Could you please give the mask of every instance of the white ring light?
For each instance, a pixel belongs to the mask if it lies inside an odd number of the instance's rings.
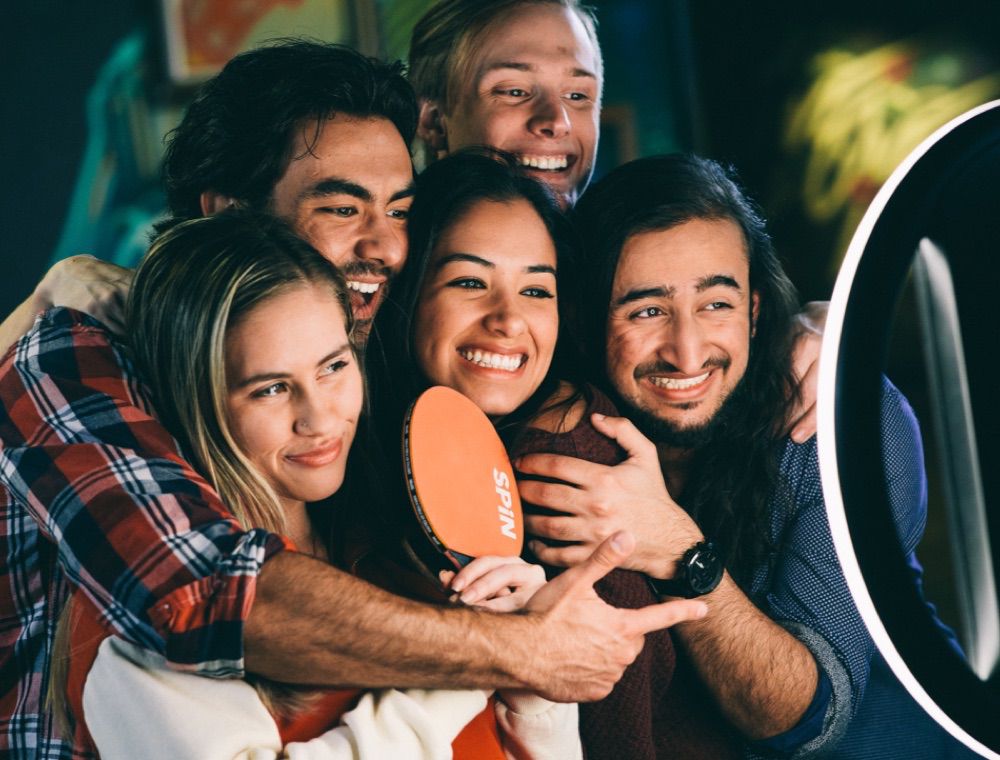
[[[892,640],[876,608],[862,573],[851,536],[843,500],[836,441],[836,387],[839,356],[847,307],[863,255],[878,221],[892,196],[917,164],[937,143],[963,125],[990,111],[1000,108],[1000,99],[978,107],[958,117],[939,129],[922,143],[899,165],[879,191],[864,215],[853,237],[840,270],[833,293],[826,325],[819,366],[818,409],[818,451],[822,483],[834,544],[853,598],[876,645],[892,671],[922,708],[954,737],[983,756],[1000,760],[1000,755],[969,734],[939,706],[909,668]]]

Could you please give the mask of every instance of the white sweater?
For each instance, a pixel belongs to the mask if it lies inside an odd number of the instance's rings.
[[[343,715],[340,725],[309,741],[282,744],[276,723],[251,685],[239,679],[213,679],[168,669],[162,657],[112,636],[102,643],[84,686],[83,705],[85,722],[103,760],[143,758],[147,760],[277,760],[417,759],[446,760],[452,757],[451,743],[464,726],[486,707],[488,692],[476,691],[379,689],[365,692],[355,708]],[[502,693],[495,705],[504,750],[509,758],[567,760],[582,758],[576,705],[554,703],[529,693]]]

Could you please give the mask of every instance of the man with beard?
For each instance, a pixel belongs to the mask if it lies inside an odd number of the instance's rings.
[[[705,610],[702,605],[662,605],[639,611],[613,609],[596,599],[591,584],[627,554],[632,539],[623,535],[607,543],[585,570],[542,588],[523,615],[494,615],[470,609],[430,607],[392,595],[292,550],[280,536],[259,530],[245,531],[184,459],[155,418],[155,406],[132,369],[125,351],[103,324],[74,311],[58,310],[43,314],[0,363],[0,613],[6,627],[0,652],[0,754],[20,758],[67,758],[70,751],[45,704],[56,619],[72,584],[85,592],[117,635],[163,655],[171,667],[215,677],[240,677],[246,671],[287,682],[331,686],[529,689],[566,701],[600,698],[642,648],[644,633]],[[407,149],[417,121],[415,98],[398,65],[381,64],[345,47],[288,41],[237,56],[199,94],[170,140],[164,174],[171,211],[177,219],[192,218],[236,204],[282,216],[326,257],[346,269],[359,320],[369,319],[406,254],[405,222],[413,174]]]
[[[612,396],[628,419],[596,418],[595,427],[617,441],[627,455],[621,464],[607,467],[571,458],[534,454],[515,462],[523,474],[547,479],[519,481],[523,500],[562,512],[527,516],[533,551],[546,564],[572,567],[607,533],[626,528],[637,537],[637,549],[623,566],[646,574],[653,589],[664,596],[703,596],[713,612],[707,618],[672,629],[680,653],[669,696],[654,718],[666,727],[650,757],[738,757],[745,753],[799,757],[829,750],[846,734],[852,716],[898,708],[906,698],[877,658],[868,677],[874,648],[853,603],[833,548],[821,490],[815,439],[799,445],[787,437],[783,421],[794,396],[789,329],[796,309],[795,291],[776,258],[760,215],[718,163],[677,155],[635,161],[617,169],[585,193],[574,213],[587,248],[584,274],[588,345]],[[894,387],[884,381],[881,412],[886,478],[904,551],[911,553],[922,535],[926,511],[926,490],[919,433],[911,408]],[[858,743],[850,757],[873,756],[874,723]]]

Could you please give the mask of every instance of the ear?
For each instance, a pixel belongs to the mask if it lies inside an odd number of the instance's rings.
[[[417,128],[417,135],[429,148],[436,158],[440,158],[448,152],[447,134],[447,118],[442,109],[437,102],[427,99],[421,99]]]
[[[203,191],[200,195],[200,207],[203,216],[210,216],[227,208],[238,205],[238,201],[232,197],[218,193],[214,191]]]
[[[756,326],[759,314],[760,297],[758,291],[753,291],[751,299],[751,338],[755,337],[756,333]]]

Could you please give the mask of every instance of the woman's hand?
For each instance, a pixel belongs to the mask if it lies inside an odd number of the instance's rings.
[[[66,306],[85,313],[100,321],[115,333],[122,334],[124,330],[124,313],[127,297],[134,271],[87,255],[77,255],[59,261],[50,268],[36,288],[35,297],[41,309],[57,306]]]
[[[518,557],[483,556],[475,559],[458,572],[442,570],[439,576],[443,585],[454,592],[452,600],[501,612],[509,612],[521,609],[526,603],[546,582],[544,571],[540,566],[527,563]]]

